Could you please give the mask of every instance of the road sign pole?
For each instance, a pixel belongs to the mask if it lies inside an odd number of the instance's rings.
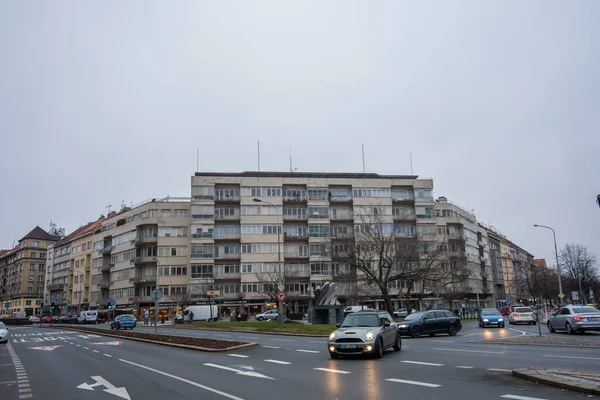
[[[157,335],[157,331],[158,315],[158,300],[155,300],[155,335]]]

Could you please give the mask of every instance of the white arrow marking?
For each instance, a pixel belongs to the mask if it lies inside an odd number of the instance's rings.
[[[210,363],[204,363],[203,365],[211,367],[217,368],[234,372],[239,375],[242,375],[265,379],[276,380],[273,378],[256,372],[250,371],[243,371],[236,369],[228,367]]]
[[[113,385],[109,382],[100,376],[91,376],[92,379],[96,381],[96,382],[92,384],[84,383],[76,387],[80,389],[89,390],[93,391],[95,387],[102,386],[107,387],[103,391],[121,398],[127,400],[131,400],[131,399],[125,387],[118,388]]]
[[[92,343],[90,344],[99,345],[116,346],[121,346],[123,343],[123,341],[112,341],[110,342],[100,342]]]
[[[50,346],[32,347],[31,347],[27,349],[46,351],[53,351],[58,348],[61,347],[62,347],[62,345],[58,345],[56,346]]]

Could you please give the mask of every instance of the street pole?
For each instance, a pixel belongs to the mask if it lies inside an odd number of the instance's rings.
[[[554,229],[548,226],[534,224],[534,227],[538,227],[543,228],[550,229],[553,233],[555,252],[556,262],[557,266],[557,270],[559,290],[559,304],[561,307],[564,303],[563,301],[564,295],[562,286],[561,273],[561,269],[559,261],[558,252],[557,248],[556,235]]]
[[[155,335],[157,335],[158,314],[159,308],[158,300],[156,297],[155,299],[155,315],[154,319],[155,329]],[[156,283],[155,290],[158,290],[159,268],[159,263],[157,259],[156,262]]]
[[[280,285],[284,285],[284,281],[282,268],[281,257],[281,223],[280,218],[281,214],[277,206],[270,202],[255,198],[252,200],[255,202],[260,202],[268,204],[275,208],[278,217],[277,234],[278,263],[278,288]],[[284,320],[283,301],[278,295],[278,325],[280,326],[284,325]],[[279,295],[279,287],[277,292]]]

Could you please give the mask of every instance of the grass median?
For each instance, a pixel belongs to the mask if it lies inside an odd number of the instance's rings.
[[[237,331],[243,331],[263,333],[303,334],[325,336],[337,329],[335,325],[321,324],[306,324],[290,322],[286,322],[283,326],[279,326],[276,322],[264,321],[262,322],[195,322],[190,324],[186,324],[181,327],[186,328],[193,328],[200,329],[204,328]]]

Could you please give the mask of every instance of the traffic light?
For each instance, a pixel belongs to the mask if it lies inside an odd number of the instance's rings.
[[[110,303],[107,304],[107,309],[112,309],[112,304]]]
[[[43,308],[44,305],[42,301],[40,304],[40,308]]]
[[[51,307],[49,308],[54,309],[55,304],[53,301],[51,304]]]

